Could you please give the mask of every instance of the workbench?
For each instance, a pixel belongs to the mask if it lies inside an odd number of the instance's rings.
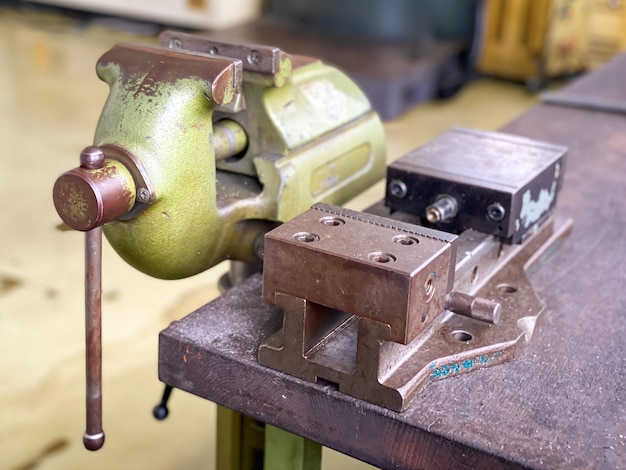
[[[574,232],[530,278],[548,308],[529,346],[513,362],[428,384],[404,413],[393,412],[337,392],[331,384],[313,384],[258,365],[257,346],[280,327],[281,312],[261,300],[261,277],[258,273],[213,302],[171,325],[160,334],[159,375],[163,382],[383,468],[440,469],[455,468],[595,468],[626,468],[626,224],[626,114],[609,112],[542,104],[500,130],[505,132],[568,146],[564,187],[557,205],[557,214],[574,219]],[[626,103],[626,56],[620,58],[566,88],[566,92]]]

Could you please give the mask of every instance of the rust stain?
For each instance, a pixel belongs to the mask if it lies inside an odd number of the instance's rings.
[[[13,470],[31,470],[36,468],[48,457],[64,450],[69,446],[69,441],[65,438],[59,438],[51,442],[44,448],[38,453],[29,460],[13,468]]]
[[[186,365],[187,361],[187,355],[190,351],[189,352],[189,347],[187,346],[184,354],[183,355],[183,361]]]
[[[174,84],[182,78],[193,77],[205,82],[211,87],[215,81],[221,93],[226,89],[232,92],[233,66],[231,60],[214,57],[206,57],[187,54],[180,51],[156,49],[152,47],[127,44],[118,44],[101,57],[97,66],[99,75],[106,79],[115,79],[116,71],[109,77],[111,71],[105,70],[113,64],[117,64],[122,75],[122,82],[139,79],[141,83],[136,92],[143,95],[147,91],[149,96],[165,83]]]
[[[152,96],[152,97],[156,96],[159,85],[157,81],[156,77],[149,74],[146,74],[139,85],[138,83],[137,89],[133,96],[136,100],[140,95]]]
[[[23,284],[22,280],[18,278],[9,276],[2,276],[0,279],[0,294],[4,294],[9,292],[17,288]]]

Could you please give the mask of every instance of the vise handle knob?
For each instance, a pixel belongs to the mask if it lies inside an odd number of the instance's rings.
[[[70,170],[59,177],[55,183],[53,190],[53,198],[56,209],[64,223],[73,229],[85,232],[100,226],[129,212],[135,203],[136,195],[136,186],[130,171],[119,161],[112,159],[105,159],[103,150],[98,147],[92,146],[85,148],[81,154],[80,167]]]

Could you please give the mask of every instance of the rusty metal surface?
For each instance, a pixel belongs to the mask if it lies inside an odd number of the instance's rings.
[[[566,149],[560,146],[495,132],[481,132],[457,128],[446,132],[397,160],[388,167],[386,203],[393,209],[408,212],[422,217],[424,223],[441,230],[458,231],[471,228],[496,235],[510,242],[519,243],[531,234],[553,212],[562,183]],[[441,201],[454,201],[454,210],[445,211]]]
[[[113,220],[129,212],[135,203],[136,191],[132,176],[126,167],[111,159],[105,159],[105,154],[101,148],[93,146],[85,148],[81,155],[81,166],[65,173],[58,178],[53,189],[53,200],[58,213],[66,224],[76,230],[87,231]]]
[[[394,412],[338,392],[332,384],[324,383],[315,384],[259,365],[256,358],[258,347],[268,333],[280,327],[283,318],[278,308],[261,301],[262,275],[256,274],[212,303],[173,324],[160,334],[159,375],[161,380],[232,409],[240,410],[250,416],[306,437],[382,468],[479,468],[502,469],[522,468],[498,456],[489,455],[428,429],[438,410],[420,399],[404,413]]]
[[[243,79],[241,61],[232,58],[216,57],[209,54],[193,53],[188,51],[182,52],[164,48],[129,44],[118,44],[102,56],[98,62],[98,68],[104,68],[114,63],[122,72],[121,80],[125,81],[132,76],[143,75],[143,80],[136,90],[136,95],[155,96],[158,92],[158,83],[162,82],[174,84],[182,77],[196,77],[210,83],[210,87],[203,90],[217,105],[226,104],[231,100],[236,88],[240,87]]]
[[[159,44],[164,48],[189,50],[217,56],[239,59],[242,63],[243,69],[247,71],[270,75],[277,86],[282,85],[291,73],[291,57],[276,47],[257,45],[247,45],[216,41],[198,35],[172,31],[165,31],[159,35]]]
[[[446,295],[453,281],[453,269],[456,250],[454,243],[456,236],[399,222],[323,204],[317,204],[310,210],[276,228],[265,236],[264,279],[264,299],[274,304],[277,294],[289,295],[390,326],[388,339],[405,344],[411,342],[417,334],[427,328],[444,308]]]

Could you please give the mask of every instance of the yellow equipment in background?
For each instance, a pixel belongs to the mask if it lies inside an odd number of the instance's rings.
[[[487,74],[532,83],[543,83],[547,78],[577,73],[585,69],[588,65],[587,42],[591,5],[591,0],[486,0],[483,10],[482,44],[476,64],[477,71]]]
[[[626,0],[592,0],[592,9],[589,22],[588,50],[589,64],[591,68],[596,67],[609,60],[616,55],[626,49]]]

